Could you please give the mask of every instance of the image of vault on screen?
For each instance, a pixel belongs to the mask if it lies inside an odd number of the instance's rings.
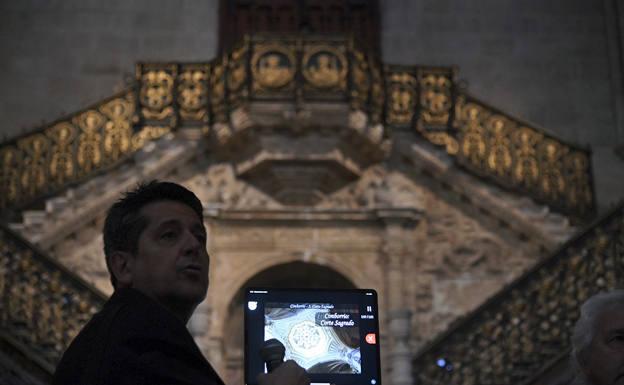
[[[275,338],[284,344],[286,350],[285,360],[292,359],[310,373],[335,374],[361,374],[360,334],[358,325],[359,311],[357,305],[343,305],[335,306],[331,304],[311,303],[266,303],[265,308],[265,318],[264,341]]]

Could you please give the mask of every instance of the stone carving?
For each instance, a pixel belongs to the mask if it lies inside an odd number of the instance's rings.
[[[203,173],[195,175],[188,179],[181,182],[187,187],[196,192],[201,201],[209,207],[218,208],[276,208],[280,207],[279,203],[275,202],[272,198],[263,193],[252,186],[237,179],[231,165],[224,163],[211,166]]]
[[[423,209],[423,201],[424,191],[421,187],[416,185],[403,175],[397,172],[389,172],[382,166],[374,166],[365,171],[358,181],[340,190],[334,194],[328,197],[317,206],[320,207],[361,208],[372,208],[395,207]]]
[[[408,294],[407,299],[415,313],[412,320],[413,334],[413,346],[418,347],[447,328],[452,321],[477,307],[502,286],[518,276],[536,261],[539,256],[530,254],[519,245],[487,230],[474,219],[430,194],[426,197],[426,230],[422,237],[424,244],[412,246],[421,248],[422,252],[417,258],[409,260],[407,270],[412,271],[413,277],[408,284]]]

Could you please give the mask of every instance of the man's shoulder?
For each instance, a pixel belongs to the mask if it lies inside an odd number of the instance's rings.
[[[175,338],[188,334],[184,325],[165,309],[147,296],[133,289],[123,289],[115,292],[102,308],[85,326],[71,343],[68,350],[95,350],[99,349],[103,351],[113,348],[118,344],[128,340],[147,338],[155,338],[159,339],[171,337]]]
[[[74,340],[64,354],[55,374],[55,383],[71,384],[104,377],[115,378],[120,375],[130,375],[138,384],[143,376],[149,376],[161,366],[166,366],[172,355],[181,355],[192,366],[199,367],[201,372],[205,372],[203,366],[210,366],[203,358],[189,333],[181,322],[161,306],[141,293],[134,290],[120,290],[114,294],[104,306],[87,324]]]

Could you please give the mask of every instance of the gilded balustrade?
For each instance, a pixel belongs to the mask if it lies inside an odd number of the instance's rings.
[[[133,88],[60,121],[0,146],[0,208],[23,206],[70,184],[79,182],[119,162],[147,141],[179,127],[197,127],[220,145],[236,134],[229,125],[235,118],[233,112],[251,102],[291,102],[299,106],[305,102],[345,102],[352,110],[363,112],[370,126],[382,124],[384,139],[397,129],[411,130],[446,151],[462,167],[505,188],[520,192],[573,217],[584,219],[594,214],[594,202],[589,151],[564,142],[543,131],[482,103],[457,86],[455,69],[447,67],[405,66],[382,66],[374,56],[357,48],[351,39],[307,36],[290,38],[258,37],[245,39],[230,52],[204,63],[139,63],[136,68],[136,83]]]
[[[209,132],[211,124],[229,122],[231,112],[246,102],[253,101],[292,101],[299,103],[306,101],[349,101],[353,109],[370,111],[374,122],[380,122],[383,108],[383,80],[379,64],[363,51],[357,49],[349,39],[279,38],[257,38],[245,39],[230,52],[206,63],[141,63],[137,65],[138,99],[140,121],[172,128],[179,126],[198,126]]]
[[[104,303],[106,297],[36,249],[10,230],[0,224],[0,313],[1,337],[40,364],[47,372],[52,373],[65,348],[87,321]]]
[[[404,66],[381,66],[374,58],[357,48],[350,39],[280,38],[265,38],[246,39],[231,52],[208,63],[158,63],[140,64],[137,68],[139,111],[141,122],[172,129],[179,125],[200,127],[220,144],[227,142],[235,133],[227,126],[235,109],[253,101],[318,102],[347,102],[352,110],[363,111],[371,124],[384,123],[386,136],[394,129],[409,129],[445,150],[460,166],[505,188],[526,194],[558,211],[582,219],[590,217],[594,211],[590,158],[589,151],[561,141],[543,131],[507,115],[471,97],[456,85],[456,69],[448,67]]]
[[[578,318],[580,305],[594,293],[624,287],[624,204],[620,204],[617,208],[585,232],[567,243],[555,254],[528,272],[423,349],[414,361],[414,375],[419,385],[436,384],[488,385],[521,384],[529,383],[546,368],[562,359],[569,353],[570,339],[574,324]]]
[[[129,89],[84,110],[46,126],[35,132],[27,134],[0,145],[0,209],[23,207],[44,196],[58,192],[69,185],[81,182],[124,161],[131,154],[142,147],[146,142],[167,133],[168,128],[135,125],[135,92]]]
[[[564,142],[545,132],[506,114],[474,98],[458,87],[455,80],[455,70],[451,68],[393,66],[386,69],[385,81],[387,90],[385,123],[391,127],[404,127],[413,130],[433,144],[442,147],[461,167],[502,187],[528,195],[556,210],[576,218],[585,219],[592,216],[594,212],[590,151]]]
[[[594,202],[592,187],[590,155],[589,151],[566,143],[548,134],[503,113],[468,95],[459,95],[455,105],[455,117],[454,124],[458,146],[457,157],[458,163],[467,169],[504,187],[527,194],[559,211],[583,218],[593,214]]]

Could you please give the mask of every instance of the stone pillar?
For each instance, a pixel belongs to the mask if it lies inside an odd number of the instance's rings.
[[[411,314],[405,296],[405,261],[408,256],[407,243],[407,237],[410,232],[404,231],[408,228],[412,228],[415,222],[411,219],[400,217],[384,217],[386,228],[383,247],[384,260],[386,261],[386,282],[389,335],[390,344],[388,357],[390,366],[390,385],[413,385],[412,367],[412,355],[409,344],[410,336]]]
[[[392,367],[390,380],[392,385],[413,385],[412,366],[412,353],[409,346],[410,332],[411,311],[407,309],[389,311],[389,323],[390,335],[393,342],[391,352],[389,357],[391,361]]]

